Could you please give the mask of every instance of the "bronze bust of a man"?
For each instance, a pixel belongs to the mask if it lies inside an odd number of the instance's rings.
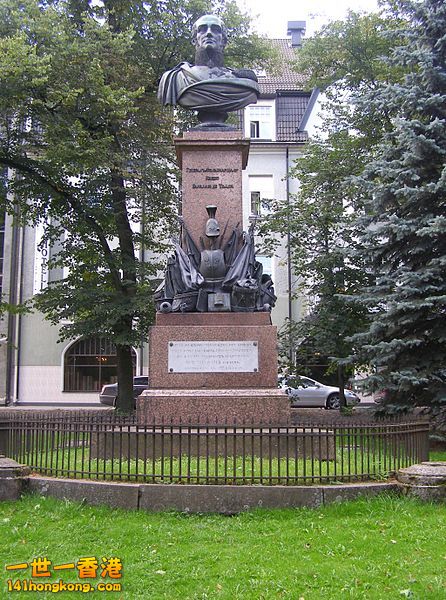
[[[194,65],[184,62],[163,74],[159,86],[158,97],[163,105],[178,105],[186,109],[198,111],[198,117],[203,126],[222,125],[226,119],[228,112],[235,111],[257,101],[259,94],[259,90],[255,73],[246,69],[240,70],[224,67],[223,52],[227,42],[226,29],[221,19],[214,15],[206,15],[199,18],[193,26],[192,35],[196,50]]]

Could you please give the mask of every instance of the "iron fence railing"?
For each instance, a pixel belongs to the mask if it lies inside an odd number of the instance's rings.
[[[366,423],[352,421],[347,424],[311,424],[288,426],[233,424],[204,425],[156,423],[140,426],[134,417],[120,418],[113,415],[67,411],[61,412],[11,414],[3,423],[7,432],[7,455],[19,462],[28,465],[33,471],[47,476],[151,483],[295,485],[299,484],[330,483],[388,478],[399,469],[428,459],[429,424],[422,421],[401,421]]]

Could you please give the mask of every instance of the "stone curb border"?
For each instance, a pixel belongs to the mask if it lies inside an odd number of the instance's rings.
[[[286,486],[238,485],[145,484],[57,478],[31,474],[30,468],[0,454],[0,501],[17,499],[24,493],[35,493],[40,495],[82,502],[89,505],[100,505],[131,510],[162,511],[171,510],[189,513],[216,513],[230,515],[257,508],[283,508],[304,507],[315,508],[332,503],[348,501],[361,497],[370,497],[385,492],[414,496],[424,501],[446,501],[446,462],[427,462],[400,469],[396,480],[381,482],[364,482],[329,485]]]
[[[400,488],[396,482],[342,484],[337,485],[287,486],[250,486],[159,484],[140,484],[75,480],[37,476],[23,478],[23,492],[35,493],[40,495],[83,502],[88,505],[103,505],[130,510],[163,511],[170,510],[188,513],[216,513],[230,515],[257,508],[281,508],[304,507],[314,508],[336,502],[342,502],[362,497],[370,497],[385,492],[400,493]]]

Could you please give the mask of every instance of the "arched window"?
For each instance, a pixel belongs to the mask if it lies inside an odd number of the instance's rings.
[[[117,378],[116,346],[107,337],[99,337],[83,338],[73,343],[67,350],[65,354],[64,365],[64,391],[69,392],[99,392],[103,385],[116,382]],[[132,349],[133,366],[135,375],[136,359],[136,352]]]

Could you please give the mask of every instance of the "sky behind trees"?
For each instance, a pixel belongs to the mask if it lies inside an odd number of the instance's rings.
[[[288,0],[236,0],[239,7],[250,12],[253,18],[253,26],[257,32],[273,38],[281,38],[286,37],[288,21],[297,20],[305,20],[307,24],[306,36],[310,35],[328,21],[342,18],[348,10],[363,11],[369,12],[377,9],[377,0],[331,0],[300,0],[295,5]]]

